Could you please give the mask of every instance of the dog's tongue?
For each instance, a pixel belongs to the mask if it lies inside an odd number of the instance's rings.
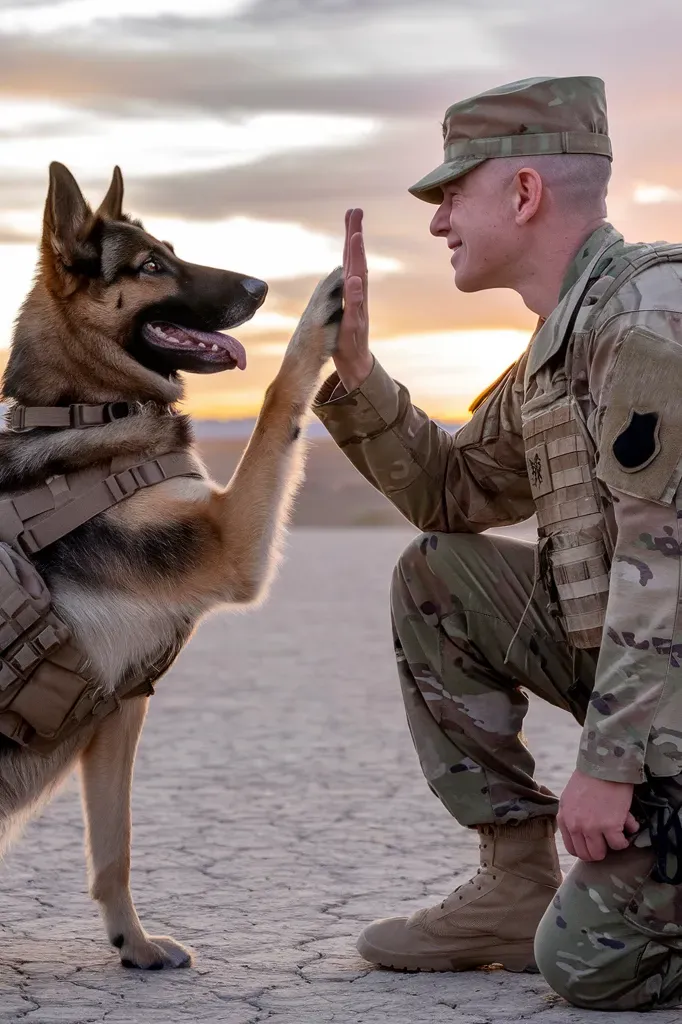
[[[208,351],[212,350],[213,345],[217,345],[221,349],[227,352],[235,361],[239,369],[244,370],[246,366],[246,353],[244,348],[240,342],[235,338],[221,332],[204,332],[192,329],[183,328],[184,332],[189,336],[197,343],[203,343]]]

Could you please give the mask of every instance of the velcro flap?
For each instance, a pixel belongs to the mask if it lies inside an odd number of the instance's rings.
[[[61,643],[60,639],[52,626],[47,625],[35,639],[33,642],[39,649],[43,656],[45,656],[58,648]]]
[[[55,736],[72,711],[83,692],[89,685],[84,679],[73,672],[65,670],[53,662],[42,661],[28,683],[19,690],[12,704],[12,710],[19,714],[42,737]]]
[[[640,327],[633,327],[625,335],[611,371],[608,389],[605,395],[597,475],[606,485],[630,495],[662,504],[672,504],[682,476],[682,343],[657,335]]]
[[[21,674],[26,674],[40,662],[43,656],[41,652],[37,651],[31,643],[23,643],[15,652],[9,660],[10,664],[14,668]]]

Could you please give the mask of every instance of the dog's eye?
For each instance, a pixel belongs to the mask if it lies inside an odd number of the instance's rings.
[[[164,268],[160,261],[154,258],[150,258],[140,266],[140,271],[149,274],[157,274],[163,272]]]

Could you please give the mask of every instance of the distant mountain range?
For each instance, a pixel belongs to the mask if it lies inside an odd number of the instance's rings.
[[[249,437],[255,424],[255,418],[246,418],[231,420],[207,420],[197,419],[193,420],[195,432],[197,439],[236,439]],[[329,437],[325,427],[314,417],[308,421],[306,428],[306,436],[315,439]],[[450,432],[455,432],[463,424],[435,421],[442,427]]]

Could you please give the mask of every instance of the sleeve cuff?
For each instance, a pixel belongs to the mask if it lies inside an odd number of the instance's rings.
[[[364,440],[380,435],[393,426],[399,416],[400,388],[375,359],[372,370],[362,385],[350,392],[346,392],[337,374],[332,374],[322,385],[313,403],[313,411],[340,446],[352,440]]]

